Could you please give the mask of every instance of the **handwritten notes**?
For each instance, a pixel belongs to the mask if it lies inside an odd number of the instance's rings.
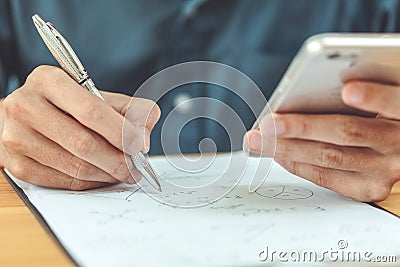
[[[182,202],[192,189],[180,192],[173,192],[166,190],[158,196],[161,202],[149,197],[139,186],[121,184],[106,188],[79,192],[46,189],[28,184],[14,178],[45,219],[72,257],[82,266],[260,266],[265,266],[267,262],[260,262],[259,254],[267,245],[270,250],[313,250],[320,251],[338,249],[338,241],[345,240],[351,250],[370,251],[376,255],[400,255],[400,238],[393,238],[393,233],[400,233],[400,220],[394,216],[363,203],[359,203],[317,186],[288,173],[275,163],[266,182],[254,193],[248,193],[248,184],[258,159],[251,159],[243,178],[234,189],[217,201],[210,201],[207,194],[203,195],[205,206],[197,208],[180,208],[162,204],[162,198],[174,198]],[[166,178],[177,183],[190,184],[213,180],[212,174],[220,168],[218,160],[224,160],[224,156],[219,156],[206,175],[200,173],[189,175],[172,168],[164,158],[153,158],[152,163],[160,168]],[[240,152],[233,157],[244,157]]]

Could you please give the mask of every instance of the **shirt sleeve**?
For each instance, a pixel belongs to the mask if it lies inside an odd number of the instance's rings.
[[[0,98],[4,98],[6,96],[8,87],[8,82],[10,77],[13,72],[12,57],[13,57],[12,48],[12,34],[10,21],[10,17],[9,0],[0,0]]]

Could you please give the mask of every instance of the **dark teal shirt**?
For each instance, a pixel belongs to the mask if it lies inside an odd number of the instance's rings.
[[[57,65],[40,38],[32,24],[31,17],[36,12],[55,24],[72,45],[99,88],[132,95],[143,82],[158,71],[173,64],[195,60],[210,60],[230,65],[245,73],[260,87],[266,97],[270,96],[290,61],[304,40],[313,34],[325,32],[398,32],[400,25],[400,2],[396,0],[241,0],[136,0],[101,1],[57,0],[0,0],[0,86],[2,98],[22,83],[34,67],[43,64]],[[219,99],[233,108],[240,116],[247,128],[251,127],[255,118],[245,103],[236,96],[221,88],[200,84],[179,87],[158,101],[163,115],[152,136],[152,153],[163,153],[160,138],[161,127],[174,139],[179,134],[180,149],[184,152],[197,152],[199,141],[207,137],[215,140],[219,151],[240,149],[243,131],[239,130],[230,143],[226,133],[216,121],[203,118],[192,120],[177,134],[185,118],[198,112],[196,108],[184,110],[183,114],[174,116],[172,123],[163,126],[163,121],[178,100],[203,96]],[[210,117],[222,116],[217,107],[207,107]]]

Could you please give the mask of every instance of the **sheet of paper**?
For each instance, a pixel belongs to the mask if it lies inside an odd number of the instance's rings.
[[[318,266],[326,262],[338,261],[346,262],[342,255],[355,252],[361,255],[361,265],[365,254],[372,262],[378,256],[394,256],[397,260],[397,265],[400,258],[400,219],[386,212],[341,196],[288,173],[275,162],[265,183],[254,193],[248,193],[248,186],[259,163],[258,159],[248,159],[241,153],[235,153],[233,158],[247,163],[243,178],[233,190],[217,201],[212,201],[213,189],[191,198],[187,197],[191,190],[176,192],[165,190],[164,195],[157,195],[157,199],[173,198],[180,203],[185,200],[200,201],[204,206],[196,208],[180,208],[164,204],[145,194],[137,185],[118,185],[101,189],[78,192],[48,189],[28,184],[13,178],[37,208],[66,249],[81,266],[265,266],[272,261],[274,266],[279,265],[285,260],[290,263],[297,259],[308,264],[316,261]],[[220,172],[227,160],[232,161],[226,154],[215,158],[205,172],[190,174],[175,169],[170,162],[161,157],[152,158],[152,164],[162,171],[162,175],[177,183],[188,186],[200,182],[211,183],[214,175]],[[315,251],[316,259],[301,259],[303,251]],[[244,172],[244,169],[234,169],[237,164],[226,171],[232,173]],[[278,259],[279,251],[287,252],[286,256]],[[224,184],[215,184],[216,190]]]

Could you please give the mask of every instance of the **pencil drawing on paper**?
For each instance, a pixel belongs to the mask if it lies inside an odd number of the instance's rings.
[[[116,185],[106,188],[88,190],[86,191],[72,192],[72,194],[90,197],[94,197],[105,198],[123,200],[127,201],[131,201],[131,200],[133,196],[140,188],[140,187],[136,185],[132,186],[125,186],[121,184],[117,185]]]
[[[307,189],[301,187],[297,187],[288,185],[282,185],[278,186],[267,186],[261,187],[255,191],[257,194],[263,197],[271,198],[273,199],[290,200],[305,199],[310,198],[313,194],[313,192]]]

